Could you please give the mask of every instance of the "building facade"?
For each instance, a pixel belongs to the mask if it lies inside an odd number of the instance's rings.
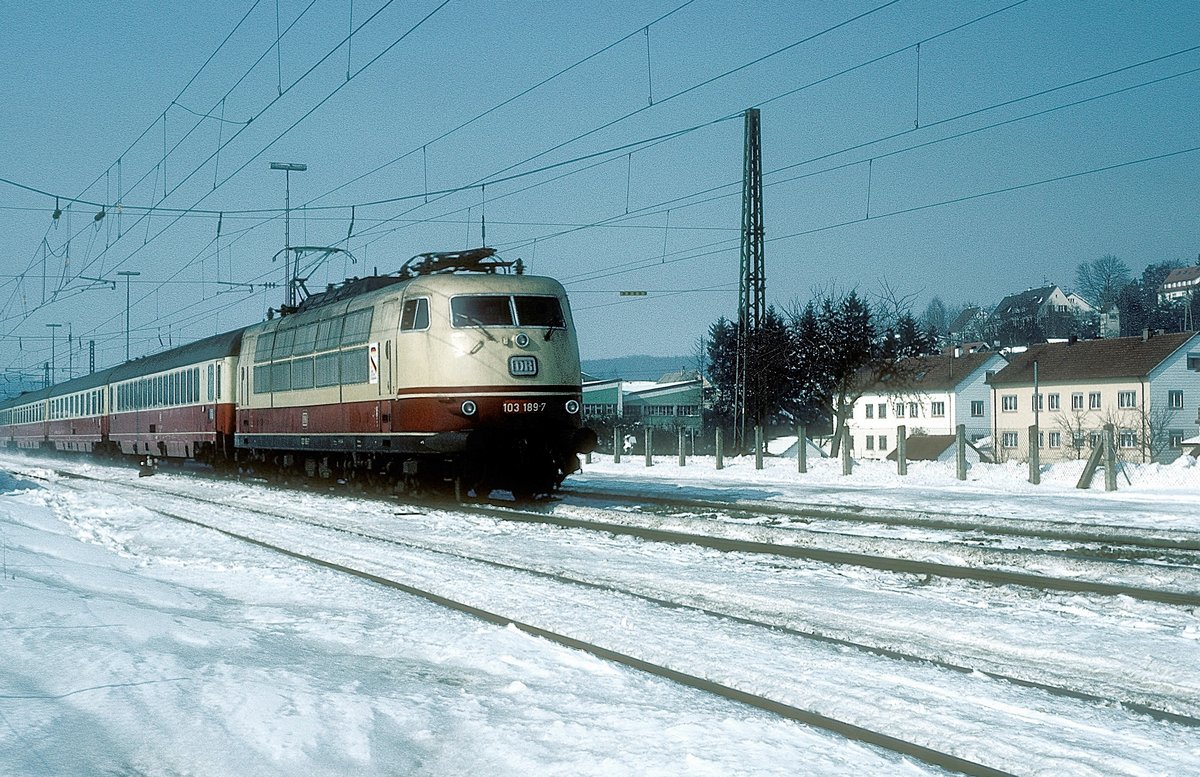
[[[1038,447],[1042,462],[1086,458],[1099,443],[1105,424],[1112,424],[1119,455],[1129,462],[1168,462],[1182,454],[1183,441],[1193,435],[1200,412],[1200,335],[1191,332],[1036,345],[1013,357],[1008,366],[991,377],[994,426],[995,459],[1028,461],[1033,445]],[[1035,435],[1030,435],[1030,427],[1037,425]]]
[[[973,442],[989,435],[992,429],[990,392],[986,377],[1005,367],[1006,359],[994,352],[962,353],[960,348],[954,353],[906,360],[903,377],[869,386],[855,403],[847,423],[854,456],[867,459],[883,459],[895,448],[899,426],[905,426],[907,435],[954,435],[959,424],[966,425],[967,439]]]

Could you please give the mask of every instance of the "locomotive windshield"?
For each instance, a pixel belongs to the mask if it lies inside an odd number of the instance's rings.
[[[565,328],[565,321],[560,303],[557,297],[537,296],[482,295],[478,296],[459,296],[451,299],[452,322],[455,327],[483,326],[522,326],[544,328]]]

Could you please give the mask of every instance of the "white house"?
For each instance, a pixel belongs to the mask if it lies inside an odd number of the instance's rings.
[[[1185,439],[1192,436],[1200,409],[1200,333],[1147,334],[1143,336],[1035,345],[1011,357],[1011,363],[992,377],[995,450],[998,460],[1027,460],[1030,452],[1030,427],[1036,424],[1040,457],[1044,461],[1083,458],[1098,444],[1104,425],[1113,424],[1115,440],[1123,458],[1138,461],[1172,461],[1182,453]],[[1037,370],[1037,396],[1033,384]]]
[[[895,447],[899,426],[905,426],[907,435],[954,435],[959,424],[966,425],[967,440],[974,442],[988,435],[992,432],[990,390],[986,381],[987,376],[1002,369],[1007,363],[1002,356],[993,352],[962,353],[960,348],[954,353],[916,358],[905,361],[904,377],[868,386],[854,405],[851,418],[847,421],[853,454],[858,458],[883,459]]]

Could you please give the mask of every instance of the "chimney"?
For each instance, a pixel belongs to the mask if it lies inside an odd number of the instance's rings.
[[[955,346],[953,353],[954,358],[960,358],[963,354],[963,348],[960,346]]]
[[[1068,340],[1068,346],[1073,345],[1078,342],[1078,338],[1077,335],[1071,335]]]
[[[1145,342],[1151,337],[1151,333],[1149,328],[1144,328],[1142,332],[1142,341]]]

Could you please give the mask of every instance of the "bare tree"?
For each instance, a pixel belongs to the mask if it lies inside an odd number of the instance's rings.
[[[1149,461],[1156,461],[1170,450],[1170,430],[1175,424],[1180,409],[1171,407],[1165,402],[1143,411],[1142,419],[1143,429],[1141,444],[1144,453]]]
[[[1084,262],[1077,267],[1076,282],[1079,292],[1101,310],[1106,310],[1116,302],[1118,293],[1130,282],[1130,268],[1114,255],[1108,254],[1093,260]]]

